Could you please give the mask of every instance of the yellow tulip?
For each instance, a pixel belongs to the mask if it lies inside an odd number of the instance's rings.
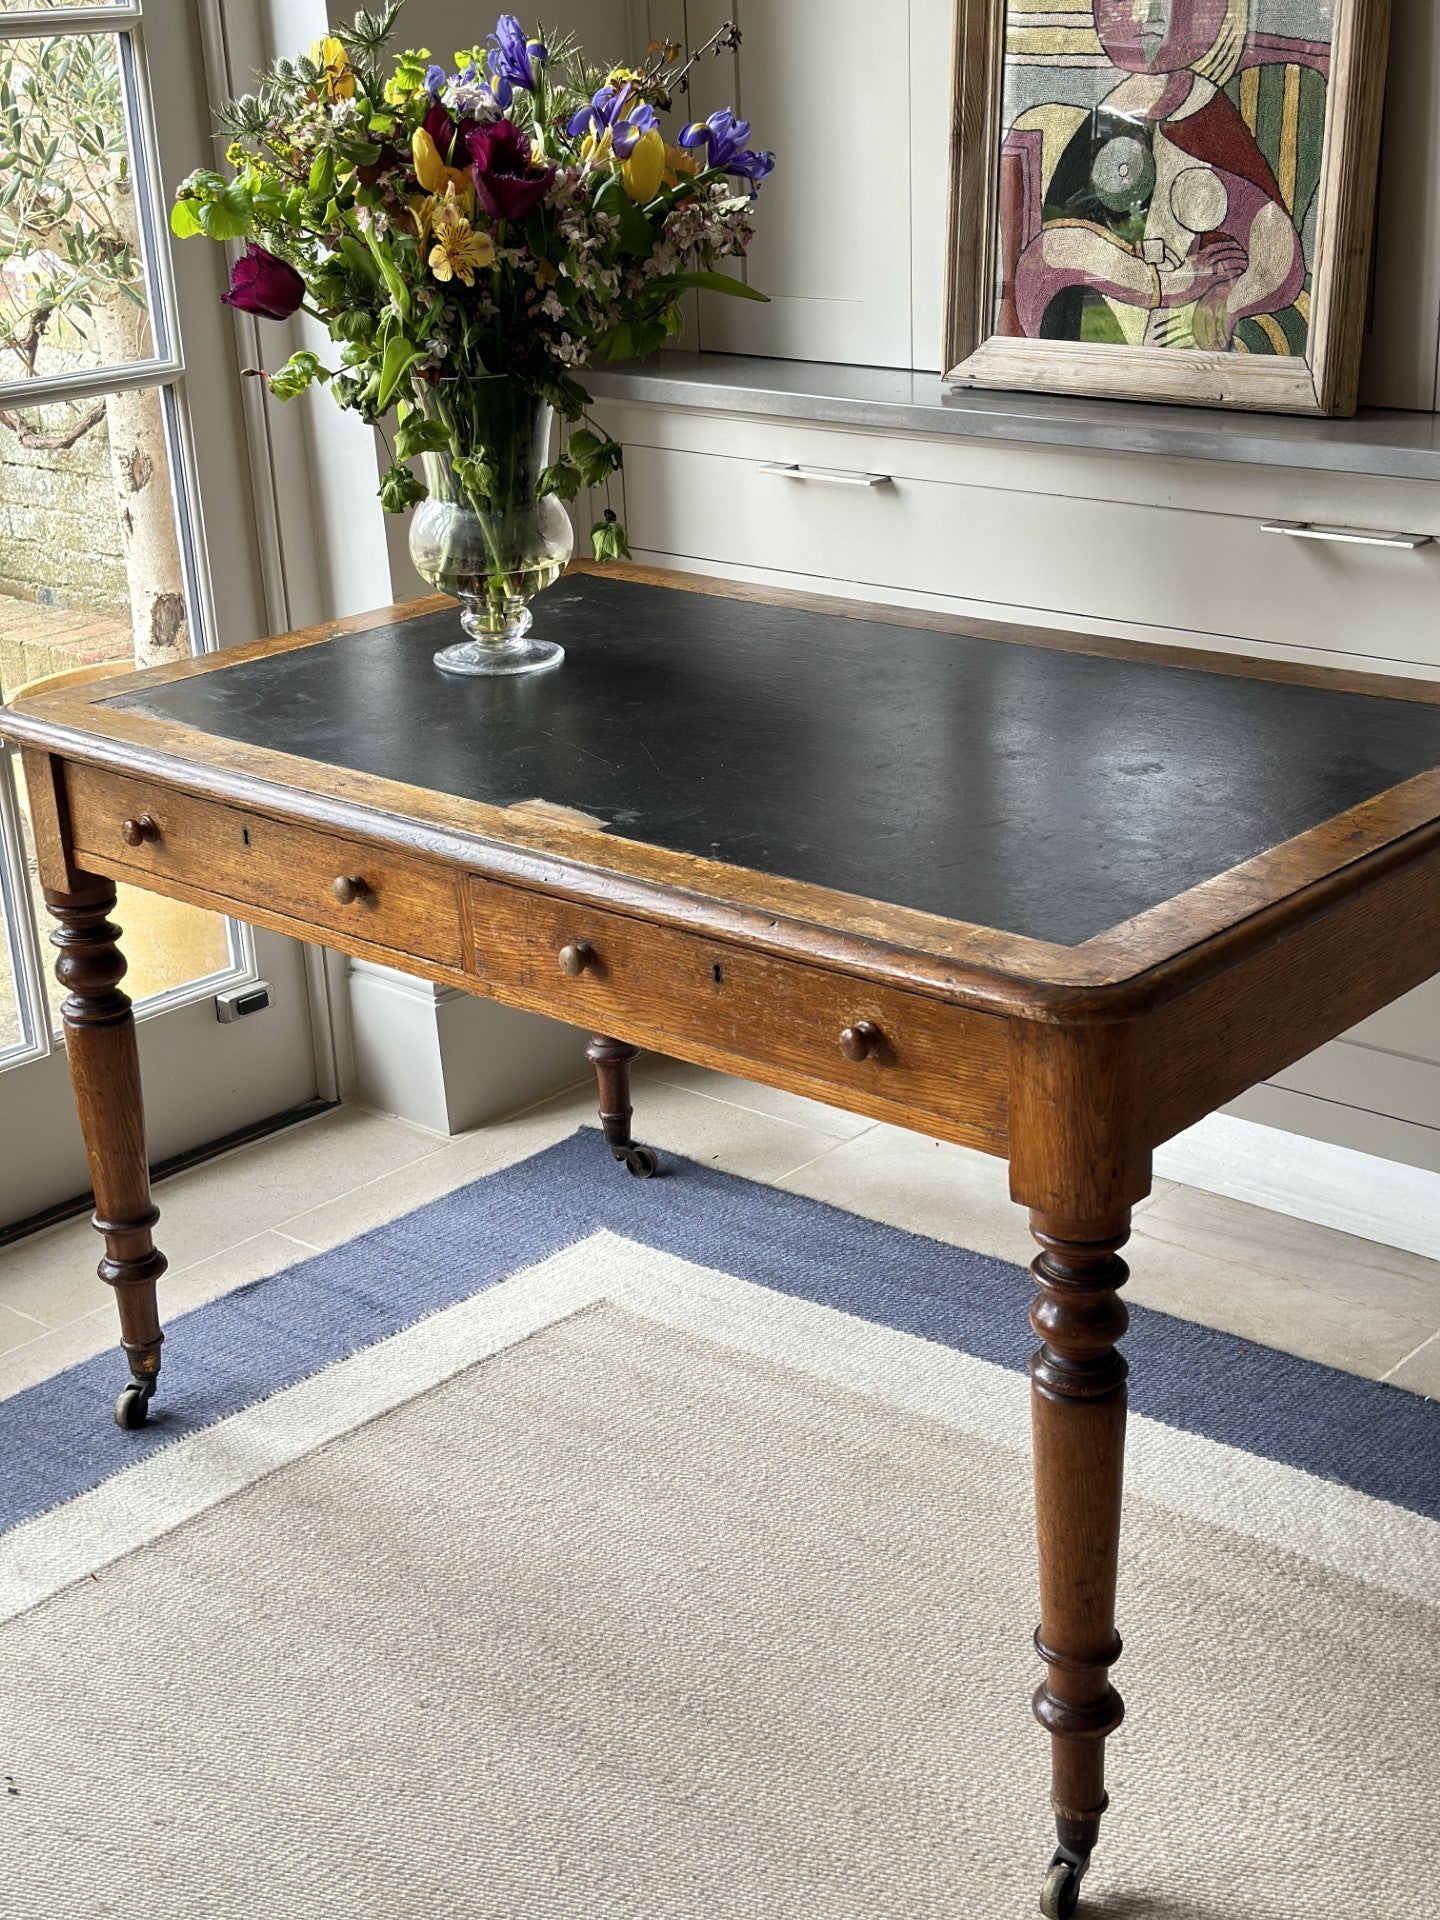
[[[355,92],[355,80],[345,49],[339,40],[330,35],[312,44],[310,55],[312,62],[321,68],[328,98],[332,101],[352,98]]]
[[[659,130],[652,129],[639,135],[621,169],[624,188],[631,200],[639,205],[645,205],[656,196],[662,184],[666,168],[665,142]]]
[[[442,162],[434,139],[423,126],[415,130],[412,139],[412,157],[417,179],[428,194],[443,196],[452,189],[467,212],[473,204],[473,192],[470,178],[466,172],[446,165]]]

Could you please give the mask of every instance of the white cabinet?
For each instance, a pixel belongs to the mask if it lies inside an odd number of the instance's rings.
[[[709,350],[871,365],[938,369],[948,108],[950,0],[686,0],[646,10],[652,32],[659,22],[696,47],[730,18],[742,29],[739,58],[707,59],[695,72],[694,110],[697,118],[728,104],[752,123],[755,143],[776,150],[780,164],[761,189],[760,215],[745,277],[771,297],[767,306],[712,297],[701,300],[698,344]]]
[[[820,588],[947,603],[1010,622],[1026,620],[1202,646],[1225,645],[1348,666],[1440,674],[1440,540],[1412,549],[1324,543],[1265,532],[1273,517],[1440,536],[1440,490],[1426,483],[1211,466],[1165,459],[922,438],[644,406],[610,407],[605,416],[626,447],[626,508],[632,549]]]

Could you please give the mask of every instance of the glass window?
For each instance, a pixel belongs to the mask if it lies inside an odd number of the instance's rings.
[[[59,674],[103,675],[186,657],[193,651],[187,596],[171,486],[166,395],[160,388],[144,388],[88,399],[14,408],[0,421],[0,699]],[[233,963],[227,922],[200,909],[122,888],[121,918],[130,966],[125,988],[139,1001],[226,969]],[[27,832],[25,850],[39,924],[49,930]]]
[[[119,38],[113,35],[83,34],[0,39],[0,382],[121,367],[155,357],[142,234],[143,224],[129,132]]]

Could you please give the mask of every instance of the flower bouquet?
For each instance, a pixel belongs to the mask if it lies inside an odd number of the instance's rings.
[[[469,673],[525,671],[558,663],[561,648],[529,636],[529,601],[563,571],[574,545],[564,501],[605,484],[621,463],[621,447],[590,421],[578,371],[591,361],[643,356],[678,331],[687,288],[763,298],[716,266],[747,248],[755,194],[774,157],[748,146],[749,125],[722,111],[666,137],[661,120],[685,94],[696,59],[739,43],[729,24],[686,61],[674,44],[652,45],[640,67],[592,68],[576,45],[528,37],[513,14],[447,69],[421,48],[387,56],[401,0],[276,66],[223,112],[232,175],[198,170],[180,184],[170,220],[176,235],[248,242],[224,297],[234,308],[280,320],[302,309],[326,325],[334,352],[298,351],[266,381],[282,400],[322,382],[338,402],[380,428],[394,409],[391,463],[379,491],[388,512],[416,506],[410,551],[422,576],[461,599],[467,640],[435,656],[445,670]],[[625,532],[609,505],[591,533],[598,560],[628,557]],[[550,448],[555,414],[564,423],[559,447]]]

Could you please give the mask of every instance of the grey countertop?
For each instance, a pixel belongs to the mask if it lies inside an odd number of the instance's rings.
[[[938,374],[745,356],[665,351],[646,361],[585,369],[584,379],[596,398],[745,413],[837,425],[1255,465],[1300,467],[1411,480],[1440,480],[1440,415],[1364,408],[1351,420],[1337,420],[1160,405],[1122,400],[945,388]]]

